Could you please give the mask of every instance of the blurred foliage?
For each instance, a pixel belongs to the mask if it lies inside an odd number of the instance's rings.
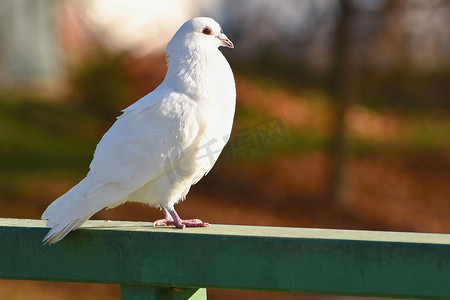
[[[413,70],[403,69],[394,69],[386,74],[380,74],[374,73],[362,74],[360,81],[361,85],[360,90],[361,94],[360,103],[378,109],[392,108],[399,112],[408,111],[420,112],[424,113],[442,110],[450,114],[450,102],[448,96],[450,93],[450,66],[444,67],[440,68],[442,69],[424,72],[418,72]]]
[[[420,72],[405,67],[392,69],[382,72],[374,70],[362,70],[358,75],[358,83],[357,90],[358,96],[357,103],[379,110],[394,110],[399,113],[408,112],[424,113],[442,111],[450,114],[450,102],[448,96],[450,92],[450,66],[443,65],[440,69]],[[299,93],[314,90],[324,90],[328,74],[314,70],[296,60],[281,56],[273,51],[263,51],[252,58],[241,59],[233,57],[233,69],[265,86],[287,89]],[[310,100],[315,101],[313,96]]]
[[[78,67],[73,73],[72,80],[72,84],[78,99],[86,113],[94,114],[107,121],[114,121],[116,117],[120,114],[120,110],[124,109],[129,103],[131,94],[129,78],[126,74],[123,64],[123,54],[114,54],[104,50],[99,50],[95,54],[88,58],[82,63]]]
[[[94,135],[97,139],[99,124],[95,119],[87,117],[81,112],[60,103],[49,102],[34,98],[15,98],[4,96],[0,98],[0,147],[0,189],[16,189],[20,187],[19,181],[26,181],[29,175],[35,173],[45,176],[69,176],[79,175],[86,171],[94,149]]]

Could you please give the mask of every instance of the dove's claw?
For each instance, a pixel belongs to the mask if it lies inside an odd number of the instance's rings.
[[[211,226],[210,224],[202,221],[203,220],[197,219],[191,219],[189,220],[182,220],[182,224],[186,226],[187,227],[204,227]]]
[[[153,222],[153,227],[159,226],[164,225],[162,226],[173,225],[173,220],[164,218],[165,219],[160,219]]]
[[[181,229],[185,229],[186,227],[186,225],[182,223],[176,223],[174,224],[176,228]]]

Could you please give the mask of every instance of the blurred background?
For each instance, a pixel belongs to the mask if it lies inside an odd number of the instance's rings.
[[[200,218],[212,223],[450,233],[450,2],[443,0],[249,0],[245,1],[205,0],[188,1],[102,0],[1,0],[0,5],[0,217],[23,218],[38,218],[48,205],[85,176],[96,144],[123,109],[154,89],[165,77],[164,47],[178,28],[189,18],[205,15],[215,18],[235,45],[235,49],[221,49],[234,70],[237,89],[237,109],[232,138],[211,173],[191,189],[186,201],[176,207],[183,218]],[[88,284],[26,282],[0,280],[0,299],[120,299],[118,286]],[[208,290],[209,299],[340,299],[346,297],[278,293]],[[129,203],[112,210],[102,211],[93,218],[101,219],[152,221],[163,216],[159,210]]]

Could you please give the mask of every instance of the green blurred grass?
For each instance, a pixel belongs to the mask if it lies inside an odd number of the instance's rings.
[[[15,185],[20,186],[20,182],[31,177],[63,177],[70,178],[81,174],[87,171],[87,167],[92,155],[95,145],[94,137],[100,134],[97,132],[98,124],[92,117],[87,117],[80,111],[60,103],[44,101],[42,99],[1,97],[0,103],[0,190],[14,190]]]
[[[59,102],[33,98],[17,98],[2,96],[0,102],[0,195],[15,195],[31,181],[41,178],[74,180],[73,178],[81,178],[88,170],[88,166],[97,143],[108,126],[102,117],[87,114],[85,109]],[[370,137],[349,135],[347,140],[348,154],[353,155],[390,154],[400,155],[411,153],[431,153],[450,147],[450,120],[444,116],[437,117],[428,113],[423,115],[415,114],[400,116],[407,125],[403,131],[387,139],[380,141]],[[263,149],[256,147],[244,154],[230,156],[231,146],[227,146],[221,159],[222,163],[228,158],[228,163],[239,163],[245,161],[253,161],[263,164],[270,156],[287,154],[294,155],[301,155],[324,150],[327,144],[327,133],[307,124],[297,129],[282,123],[288,139],[278,139],[266,144]],[[258,124],[275,117],[242,107],[238,107],[234,128],[251,130]],[[312,111],[313,117],[322,111]],[[315,99],[324,103],[324,99]]]

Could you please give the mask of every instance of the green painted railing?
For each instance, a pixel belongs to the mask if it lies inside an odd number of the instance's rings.
[[[153,228],[150,223],[138,222],[91,221],[55,245],[42,245],[41,241],[47,230],[42,220],[0,219],[0,278],[7,279],[103,283],[120,284],[122,299],[206,299],[206,288],[279,291],[411,298],[435,298],[450,299],[450,235],[412,233],[336,230],[217,225],[205,228],[192,228],[181,230],[165,227]]]

